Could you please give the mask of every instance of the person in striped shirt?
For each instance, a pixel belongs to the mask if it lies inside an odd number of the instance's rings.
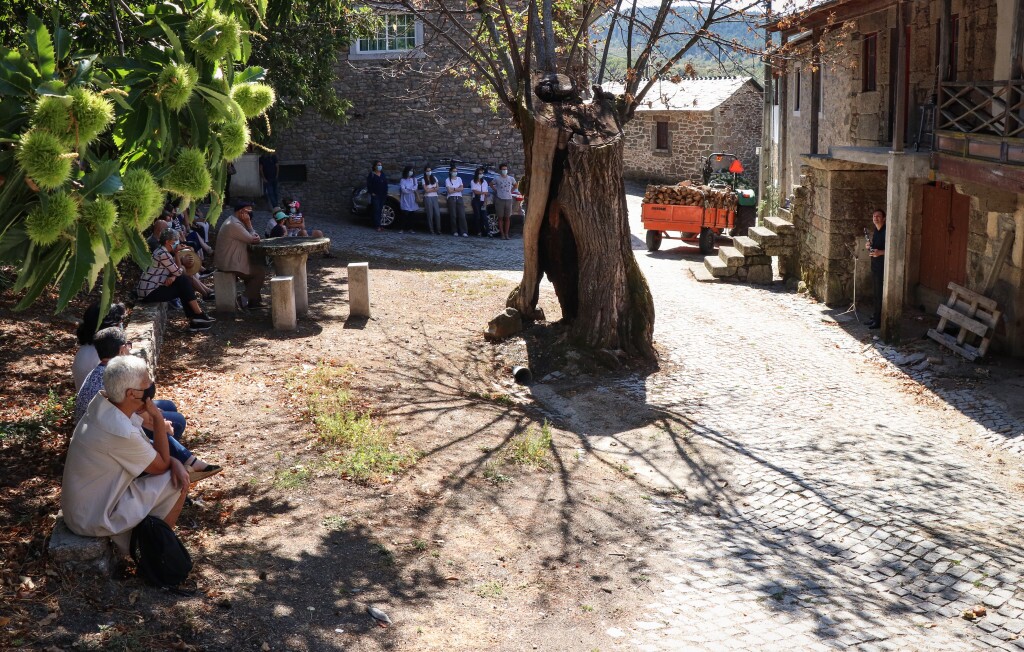
[[[190,277],[176,264],[174,255],[180,244],[180,234],[176,229],[168,228],[159,235],[159,245],[153,252],[151,265],[142,273],[137,288],[137,296],[142,303],[168,302],[179,298],[190,323],[189,330],[193,332],[209,329],[215,320],[206,314],[199,304]]]

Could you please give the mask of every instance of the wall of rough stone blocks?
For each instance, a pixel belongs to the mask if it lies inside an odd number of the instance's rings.
[[[624,129],[624,173],[627,177],[647,181],[676,183],[683,180],[701,181],[704,161],[708,154],[717,151],[733,152],[739,156],[748,170],[757,170],[756,148],[761,145],[763,94],[752,82],[744,85],[727,101],[712,111],[638,111]],[[660,120],[668,123],[670,148],[666,151],[656,151],[656,124]]]
[[[335,216],[346,212],[353,187],[364,185],[372,161],[380,158],[389,177],[398,180],[404,165],[412,165],[419,172],[427,162],[439,169],[441,159],[456,158],[472,163],[496,164],[506,160],[517,178],[523,175],[524,158],[521,133],[513,126],[510,114],[503,109],[496,112],[474,91],[466,88],[462,79],[441,70],[454,59],[454,48],[425,29],[425,57],[401,60],[351,60],[347,50],[341,52],[336,66],[338,77],[335,87],[339,96],[352,102],[347,123],[340,125],[329,122],[311,111],[301,115],[293,124],[276,132],[275,144],[281,164],[305,164],[307,181],[299,183],[281,183],[281,196],[298,196],[308,214]]]
[[[801,172],[806,183],[796,193],[793,214],[797,237],[797,257],[801,277],[812,295],[831,306],[847,304],[853,299],[855,267],[857,279],[857,300],[871,298],[870,262],[864,247],[863,229],[871,227],[871,213],[877,207],[886,205],[887,170],[821,158],[806,158]],[[857,259],[855,266],[853,253]]]

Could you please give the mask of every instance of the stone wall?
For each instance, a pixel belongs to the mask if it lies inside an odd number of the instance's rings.
[[[761,141],[763,94],[752,82],[747,82],[720,106],[710,111],[637,111],[634,118],[625,126],[624,173],[626,177],[647,181],[676,183],[683,180],[700,182],[705,158],[712,152],[721,151],[737,154],[747,170],[756,170],[758,165],[756,151]],[[660,121],[668,122],[669,150],[656,150],[656,124]]]
[[[796,193],[793,211],[794,226],[797,234],[796,257],[802,278],[812,295],[831,306],[847,305],[853,298],[854,262],[851,253],[857,253],[857,300],[871,298],[870,262],[864,247],[863,229],[871,227],[871,214],[874,208],[886,206],[887,171],[876,167],[821,157],[804,157],[801,173],[805,184]]]
[[[340,53],[337,65],[338,79],[335,86],[339,96],[353,103],[346,124],[336,125],[309,111],[277,133],[275,143],[281,164],[305,164],[307,180],[301,183],[281,183],[281,196],[297,196],[310,214],[335,216],[346,212],[353,187],[363,185],[373,160],[381,159],[389,177],[397,181],[405,164],[420,170],[428,163],[439,167],[441,159],[456,158],[471,163],[510,163],[514,176],[522,176],[524,160],[521,134],[513,125],[507,110],[494,111],[475,92],[466,88],[463,80],[442,70],[453,60],[452,47],[425,28],[423,55],[398,59],[361,59],[346,50]]]

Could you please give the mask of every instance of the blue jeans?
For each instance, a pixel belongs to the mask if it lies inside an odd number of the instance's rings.
[[[185,430],[186,424],[186,418],[176,410],[176,405],[171,400],[154,400],[154,405],[163,413],[165,421],[166,420],[172,423],[172,436],[168,437],[169,448],[170,456],[178,460],[184,465],[194,455],[178,441]],[[152,440],[153,436],[153,432],[144,428],[144,432]]]
[[[374,226],[377,228],[381,228],[381,222],[382,210],[386,199],[373,195],[371,197],[371,206]]]

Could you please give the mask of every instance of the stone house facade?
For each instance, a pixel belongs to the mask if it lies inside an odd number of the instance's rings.
[[[676,183],[683,180],[700,182],[704,159],[712,152],[728,152],[737,155],[747,169],[756,169],[762,129],[763,88],[751,77],[704,77],[700,78],[685,78],[678,82],[659,80],[637,108],[634,117],[625,127],[624,168],[626,176],[639,180]],[[605,91],[622,93],[622,84],[604,84]]]
[[[398,12],[388,15],[387,28],[354,43],[339,53],[335,87],[339,96],[352,103],[345,125],[326,121],[312,110],[304,113],[289,126],[278,131],[274,142],[282,168],[281,197],[297,196],[309,214],[335,216],[346,212],[353,189],[364,184],[373,160],[382,160],[386,174],[397,182],[405,165],[411,165],[419,172],[428,163],[439,169],[443,160],[456,159],[472,164],[509,162],[513,175],[522,175],[524,162],[522,138],[505,109],[494,109],[449,68],[458,57],[455,48],[410,14]]]
[[[994,348],[1018,356],[1024,355],[1024,98],[1024,77],[1020,64],[1024,47],[1024,0],[949,0],[950,14],[943,14],[943,1],[828,0],[798,25],[778,31],[795,47],[823,42],[825,52],[845,52],[845,58],[813,71],[811,65],[795,66],[777,79],[778,93],[772,100],[776,126],[771,139],[777,185],[782,195],[793,197],[791,216],[798,232],[798,251],[786,266],[788,274],[804,279],[815,296],[834,306],[849,305],[857,272],[857,298],[871,296],[870,273],[863,232],[871,226],[871,210],[882,207],[888,213],[882,336],[899,340],[899,321],[906,304],[932,311],[949,297],[949,281],[996,299],[1002,313]],[[1012,239],[1012,248],[990,290],[983,283],[1005,239]],[[838,36],[827,33],[831,13],[838,23],[851,23],[854,29]]]

